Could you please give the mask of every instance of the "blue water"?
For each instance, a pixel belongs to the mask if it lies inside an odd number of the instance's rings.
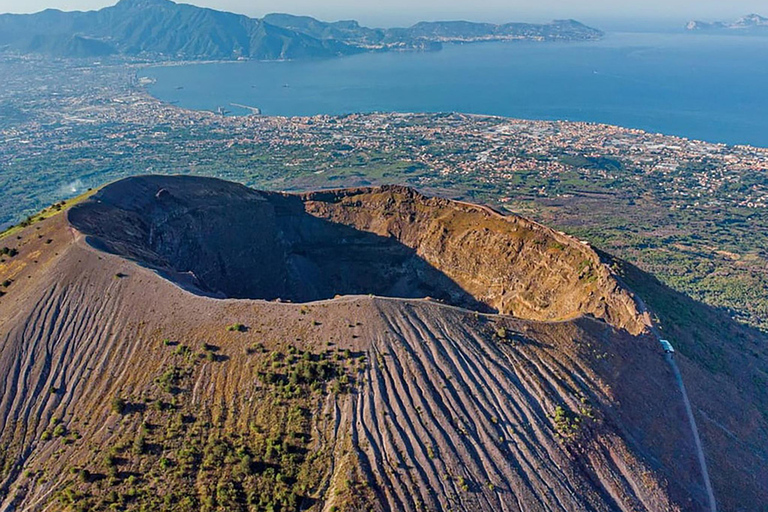
[[[262,108],[263,114],[284,116],[383,111],[412,112],[460,112],[548,120],[558,119],[606,123],[710,141],[768,147],[768,37],[630,33],[609,35],[601,41],[580,43],[490,43],[446,46],[441,52],[367,54],[329,60],[263,63],[259,62],[204,64],[153,68],[144,73],[158,81],[148,89],[154,96],[190,109],[216,110],[219,106],[240,114],[231,102]]]

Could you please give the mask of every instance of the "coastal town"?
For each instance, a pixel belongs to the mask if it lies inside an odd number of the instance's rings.
[[[586,192],[618,191],[629,196],[652,185],[654,196],[672,208],[708,208],[729,206],[759,210],[768,207],[768,188],[762,179],[752,179],[768,169],[768,149],[698,141],[606,125],[555,121],[535,121],[455,114],[410,114],[382,113],[290,118],[252,115],[228,117],[211,112],[185,110],[153,99],[139,84],[142,68],[104,65],[76,66],[65,61],[53,66],[40,60],[6,59],[2,64],[10,78],[0,96],[6,115],[0,123],[0,164],[10,187],[14,175],[53,155],[64,165],[58,176],[47,173],[38,184],[39,196],[0,208],[0,222],[8,223],[55,200],[59,184],[78,179],[91,186],[139,171],[212,173],[263,187],[291,190],[302,184],[325,187],[354,178],[361,182],[404,181],[420,187],[440,189],[447,184],[470,182],[476,195],[487,189],[508,192],[494,199],[502,204],[518,196],[561,197]]]

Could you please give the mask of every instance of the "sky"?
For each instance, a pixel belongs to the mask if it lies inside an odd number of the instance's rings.
[[[315,16],[323,20],[356,19],[367,25],[384,26],[403,25],[421,20],[454,19],[497,22],[510,21],[523,21],[538,22],[564,18],[574,18],[585,22],[601,20],[647,21],[652,20],[668,21],[732,19],[754,12],[768,16],[768,3],[763,0],[511,0],[270,0],[177,0],[181,2],[258,17],[271,12],[282,12]],[[0,0],[0,12],[34,12],[48,8],[67,10],[86,10],[97,9],[114,4],[118,0]]]

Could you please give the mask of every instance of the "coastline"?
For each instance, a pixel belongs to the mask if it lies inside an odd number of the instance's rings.
[[[585,122],[616,126],[731,146],[768,147],[768,123],[754,113],[758,108],[744,110],[723,101],[707,106],[696,99],[698,93],[683,95],[688,82],[675,86],[677,67],[670,65],[668,75],[658,79],[647,78],[639,71],[633,74],[611,60],[558,71],[544,69],[536,63],[562,50],[582,60],[596,53],[606,54],[608,60],[627,52],[642,57],[655,51],[651,43],[658,35],[664,42],[677,40],[682,59],[690,44],[690,34],[608,33],[602,40],[580,43],[491,43],[447,46],[439,53],[363,54],[331,59],[295,61],[223,61],[197,62],[183,61],[143,65],[138,69],[159,82],[145,87],[146,91],[158,100],[190,110],[211,111],[232,104],[251,105],[260,109],[263,115],[283,117],[388,112],[462,113],[532,120]],[[524,63],[507,65],[508,71],[498,71],[497,60],[522,59]],[[444,75],[455,68],[462,77],[478,74],[478,79],[449,79]],[[211,67],[219,67],[213,75],[227,75],[218,82],[205,76]],[[236,71],[221,64],[242,64]],[[428,80],[429,73],[439,74],[440,79]],[[391,78],[381,73],[385,67],[395,77]],[[567,98],[556,103],[550,99],[560,96]],[[614,100],[622,95],[631,99],[625,101]],[[509,87],[502,86],[505,80],[512,80]],[[245,84],[239,88],[232,86],[236,82]]]

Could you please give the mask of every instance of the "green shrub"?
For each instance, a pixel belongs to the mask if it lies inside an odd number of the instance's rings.
[[[553,418],[556,430],[563,438],[571,438],[576,436],[581,430],[581,419],[579,415],[568,410],[561,406],[557,406],[554,413]]]
[[[120,414],[124,414],[127,408],[127,405],[124,399],[120,397],[114,397],[111,402],[111,410],[115,413]]]
[[[146,452],[147,446],[146,440],[144,435],[145,434],[141,433],[135,437],[133,445],[133,450],[134,454],[138,455],[142,455]]]
[[[187,356],[191,353],[191,349],[188,346],[180,344],[176,349],[174,352],[175,355],[183,356]]]
[[[165,391],[171,393],[177,385],[178,385],[182,378],[181,371],[178,367],[174,367],[164,372],[161,376],[156,379],[156,383]]]

